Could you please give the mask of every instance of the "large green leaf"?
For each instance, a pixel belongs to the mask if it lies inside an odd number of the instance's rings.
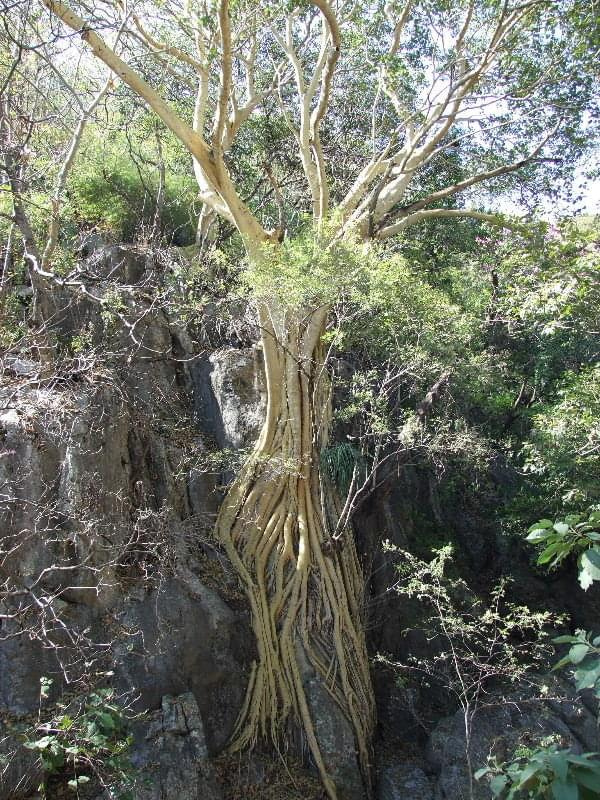
[[[583,552],[580,558],[580,564],[579,581],[582,588],[586,590],[591,586],[594,581],[600,581],[600,550],[595,546]]]
[[[537,563],[541,565],[548,563],[554,558],[560,558],[568,553],[569,549],[562,541],[554,541],[544,549],[538,558]]]
[[[579,800],[579,792],[577,784],[571,781],[555,780],[551,787],[553,800]]]
[[[598,771],[594,771],[584,768],[577,768],[574,772],[574,776],[579,784],[593,791],[597,792],[597,796],[600,797],[600,761],[595,769]]]
[[[579,690],[594,688],[597,682],[600,681],[600,659],[595,659],[587,663],[584,662],[575,672],[575,678],[578,691]]]
[[[546,754],[545,759],[555,773],[560,781],[566,781],[568,773],[568,763],[565,757],[564,751],[556,752],[557,753],[550,752]]]
[[[533,543],[538,543],[544,541],[553,535],[552,531],[545,529],[541,529],[537,528],[530,532],[526,538],[526,541]]]
[[[499,797],[506,787],[508,782],[507,776],[500,774],[493,777],[490,782],[490,789],[495,797]]]
[[[580,644],[576,644],[570,648],[568,656],[571,663],[576,664],[580,663],[587,655],[589,651],[589,648],[587,644],[582,643]]]

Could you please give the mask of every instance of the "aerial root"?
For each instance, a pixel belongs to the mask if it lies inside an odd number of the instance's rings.
[[[299,359],[298,333],[295,338],[290,334],[285,354],[264,339],[269,402],[266,422],[253,454],[232,485],[220,511],[216,532],[241,580],[250,605],[257,653],[232,739],[231,749],[251,748],[259,738],[269,738],[279,749],[289,723],[300,727],[330,800],[339,799],[316,733],[306,689],[306,662],[320,678],[323,686],[344,713],[354,732],[358,758],[367,788],[369,784],[370,739],[374,722],[374,705],[363,626],[363,582],[352,536],[348,534],[340,548],[324,548],[335,524],[336,503],[329,488],[321,482],[318,469],[320,448],[325,444],[329,391],[322,369],[307,372],[307,364],[318,364],[320,359]],[[308,338],[316,345],[320,339],[313,330]]]

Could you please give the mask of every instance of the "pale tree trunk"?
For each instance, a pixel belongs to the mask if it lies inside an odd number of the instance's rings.
[[[305,687],[304,664],[309,663],[352,727],[365,786],[369,787],[369,744],[374,722],[374,705],[363,625],[363,581],[352,535],[349,530],[335,548],[330,538],[338,520],[339,504],[334,491],[319,474],[320,453],[326,445],[330,415],[330,384],[323,360],[322,335],[326,325],[327,309],[288,312],[263,305],[260,311],[268,397],[266,420],[253,453],[226,495],[217,523],[217,533],[242,581],[250,603],[258,653],[233,739],[234,749],[253,744],[261,736],[278,743],[291,725],[301,729],[330,798],[341,800],[322,754]]]

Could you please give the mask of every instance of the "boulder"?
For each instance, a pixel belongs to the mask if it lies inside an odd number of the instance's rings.
[[[129,636],[115,642],[115,680],[122,691],[133,690],[138,696],[137,706],[140,710],[157,708],[164,694],[192,693],[201,711],[205,727],[203,734],[212,754],[218,752],[227,742],[243,699],[247,679],[244,660],[248,658],[250,632],[220,597],[190,573],[183,578],[168,578],[153,592],[138,592],[127,597],[115,616],[119,626],[130,632]]]
[[[470,752],[473,772],[485,765],[490,756],[502,761],[511,761],[518,746],[536,747],[544,740],[551,739],[562,747],[571,748],[577,753],[598,751],[600,742],[595,714],[567,688],[563,687],[564,699],[551,700],[523,699],[516,696],[481,709],[473,720]],[[474,782],[472,799],[469,788],[469,778],[465,753],[464,719],[461,711],[440,721],[432,733],[427,746],[427,759],[430,767],[438,775],[434,800],[489,800],[490,790],[485,780]]]
[[[10,727],[0,723],[0,798],[10,798],[10,800],[17,800],[28,797],[36,790],[43,780],[43,772],[38,754],[22,746],[18,738]]]
[[[377,785],[376,800],[433,800],[434,788],[429,778],[421,768],[415,764],[407,763],[392,763],[381,768]]]
[[[189,368],[193,386],[195,414],[200,428],[210,434],[219,448],[238,448],[251,446],[257,438],[264,418],[266,402],[262,353],[259,347],[244,349],[225,349],[214,352],[208,358],[200,360]]]
[[[134,743],[131,761],[139,776],[134,794],[135,800],[222,800],[213,767],[209,759],[201,716],[193,694],[185,693],[178,696],[163,696],[160,710],[145,720],[137,722],[134,732]]]

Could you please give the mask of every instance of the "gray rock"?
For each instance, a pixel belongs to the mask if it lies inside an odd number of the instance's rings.
[[[327,772],[332,779],[341,798],[345,800],[363,800],[366,796],[364,784],[362,779],[352,727],[323,684],[323,680],[309,663],[303,653],[299,651],[299,662],[303,677],[303,683],[307,701],[314,725],[315,733]]]
[[[562,747],[572,748],[574,752],[598,751],[599,743],[595,715],[566,689],[566,699],[549,701],[510,699],[479,711],[473,722],[470,752],[473,772],[486,765],[489,756],[497,757],[501,761],[510,760],[521,743],[533,748],[544,739],[550,737]],[[439,722],[430,737],[427,748],[427,758],[431,767],[438,775],[435,796],[435,800],[470,800],[469,779],[465,753],[464,723],[462,713],[458,713]],[[490,792],[487,783],[474,781],[473,796],[474,800],[489,800]]]
[[[238,349],[218,350],[207,358],[194,364],[190,368],[194,392],[195,415],[201,428],[211,434],[219,448],[232,448],[247,447],[254,443],[260,431],[265,412],[266,402],[262,353],[258,347],[242,350]]]
[[[157,708],[162,694],[193,693],[201,710],[206,728],[206,736],[211,752],[219,751],[228,740],[244,696],[246,678],[244,661],[251,646],[250,633],[217,594],[202,584],[200,580],[190,573],[184,577],[167,579],[157,590],[128,596],[115,616],[118,622],[132,634],[115,644],[115,679],[122,690],[133,689],[139,695],[138,708]]]
[[[73,248],[78,254],[84,258],[88,257],[93,253],[111,244],[110,238],[110,234],[105,232],[89,231],[82,231],[77,235],[73,244]]]
[[[413,764],[390,764],[381,769],[378,782],[376,800],[433,800],[433,785],[428,777],[421,768]]]
[[[2,363],[2,367],[18,377],[34,377],[40,373],[40,364],[32,360],[11,355],[7,355]]]
[[[12,733],[0,723],[0,798],[10,798],[16,800],[27,797],[38,788],[43,778],[43,773],[40,760],[35,752],[23,747]]]
[[[135,284],[140,280],[146,270],[147,262],[147,254],[144,250],[131,245],[126,245],[90,243],[89,256],[85,267],[91,272],[103,278],[127,284]]]
[[[135,792],[135,800],[221,800],[222,795],[218,787],[213,767],[208,757],[208,752],[200,713],[194,697],[190,692],[176,697],[170,696],[163,697],[161,710],[153,715],[150,719],[136,724],[134,732],[134,745],[131,759],[140,776]]]

